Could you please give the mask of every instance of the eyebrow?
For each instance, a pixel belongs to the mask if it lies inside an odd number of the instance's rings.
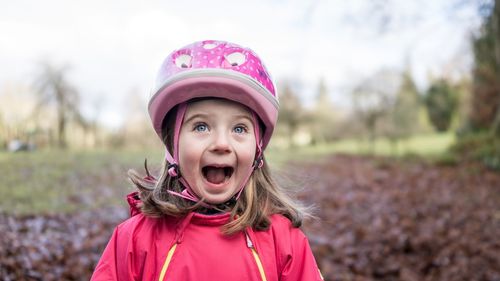
[[[209,118],[209,114],[199,113],[197,113],[193,115],[188,117],[189,118],[184,119],[183,123],[187,123],[197,118]],[[250,116],[242,114],[238,114],[238,115],[233,116],[233,119],[247,119],[252,125],[253,123],[253,118],[250,117]]]
[[[183,123],[187,123],[199,117],[201,118],[205,117],[205,119],[208,115],[206,114],[198,113],[196,114],[195,114],[191,116],[188,118],[184,119]]]
[[[235,114],[234,119],[246,119],[252,123],[253,125],[253,122],[252,118],[247,115],[240,114],[242,115],[236,115]]]

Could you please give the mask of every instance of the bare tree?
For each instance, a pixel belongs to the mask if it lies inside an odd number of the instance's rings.
[[[137,147],[141,148],[148,147],[153,147],[157,145],[161,145],[161,142],[158,142],[157,138],[149,138],[145,136],[150,136],[153,131],[148,117],[147,108],[147,102],[139,89],[133,87],[129,92],[124,95],[123,106],[127,113],[125,116],[123,127],[121,131],[121,135],[116,135],[115,140],[121,137],[124,145],[130,148]]]
[[[396,93],[400,85],[401,75],[395,71],[383,70],[362,81],[356,86],[352,92],[352,97],[353,107],[356,117],[360,118],[368,133],[368,137],[371,144],[371,150],[374,151],[374,145],[377,134],[377,124],[393,107],[395,101]]]
[[[312,144],[324,143],[330,141],[331,141],[335,138],[336,134],[336,125],[335,121],[337,116],[330,98],[329,92],[324,79],[321,78],[318,85],[317,92],[315,99],[315,103],[308,117],[309,125],[312,135]]]
[[[291,86],[288,82],[284,81],[280,90],[280,102],[278,126],[285,128],[288,134],[288,139],[291,146],[295,146],[294,138],[298,130],[301,123],[303,122],[304,114],[302,105],[298,96]]]
[[[0,150],[6,147],[6,142],[7,144],[6,136],[2,133],[5,131],[5,127],[6,127],[4,123],[3,116],[2,112],[0,112]]]
[[[65,148],[67,145],[65,133],[67,123],[70,117],[74,117],[77,122],[83,124],[85,123],[83,118],[79,111],[79,103],[80,101],[78,92],[74,86],[67,80],[67,73],[69,70],[69,66],[56,66],[48,62],[42,62],[40,65],[40,71],[34,82],[34,87],[37,93],[38,97],[37,105],[34,111],[34,115],[39,117],[41,108],[51,106],[55,107],[57,119],[57,144],[59,148]]]
[[[388,138],[391,143],[393,151],[397,151],[398,144],[400,140],[407,138],[419,130],[420,125],[419,122],[419,114],[421,106],[420,98],[419,94],[408,67],[401,75],[401,82],[395,96],[393,105],[384,121],[384,135]]]

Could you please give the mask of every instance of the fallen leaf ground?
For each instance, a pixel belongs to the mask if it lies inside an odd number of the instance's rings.
[[[303,228],[308,236],[319,266],[326,280],[500,280],[500,174],[489,171],[474,163],[462,163],[457,166],[441,166],[420,161],[405,161],[382,158],[337,155],[312,162],[292,162],[280,169],[286,172],[279,179],[285,185],[291,185],[298,190],[297,196],[308,205],[314,205],[314,213],[318,219],[306,221]],[[114,204],[107,206],[100,204],[98,208],[84,208],[80,211],[55,214],[11,214],[7,212],[0,213],[0,275],[2,280],[88,280],[115,225],[127,217],[128,213],[124,205]],[[97,192],[85,193],[93,197],[104,192],[106,197],[124,194],[115,187],[104,189]],[[68,203],[85,204],[89,200],[80,198],[74,202],[70,197]]]

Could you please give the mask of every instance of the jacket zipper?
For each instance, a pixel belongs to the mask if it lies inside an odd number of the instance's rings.
[[[175,251],[177,246],[177,242],[173,244],[173,245],[170,249],[167,255],[165,262],[163,266],[160,274],[159,281],[163,281],[164,279],[165,274],[171,261],[173,255]]]
[[[267,281],[267,280],[263,266],[260,258],[249,236],[245,233],[246,234],[247,246],[251,251],[254,258],[260,274],[261,278],[262,281]],[[173,246],[169,249],[165,262],[162,267],[159,278],[159,281],[163,281],[167,270],[177,246],[177,242],[172,245]]]
[[[253,243],[247,233],[244,234],[246,234],[247,246],[250,249],[258,267],[261,278],[262,281],[267,281],[267,280],[263,266],[260,258],[253,244]]]

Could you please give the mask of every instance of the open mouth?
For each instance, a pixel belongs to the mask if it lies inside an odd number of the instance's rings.
[[[234,168],[229,166],[215,166],[207,165],[209,166],[204,166],[202,169],[202,173],[205,178],[209,183],[216,184],[221,184],[227,181],[232,175],[234,171]]]

